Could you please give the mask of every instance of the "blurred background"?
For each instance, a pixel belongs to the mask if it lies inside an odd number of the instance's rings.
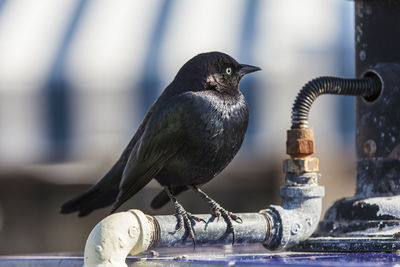
[[[279,187],[283,182],[281,167],[285,154],[286,131],[289,127],[291,106],[297,93],[308,80],[323,75],[354,76],[354,52],[353,45],[354,27],[353,2],[332,0],[268,0],[217,0],[146,0],[100,0],[38,1],[0,0],[0,254],[12,254],[58,252],[83,252],[85,241],[93,226],[108,214],[109,209],[98,210],[86,218],[78,218],[74,215],[59,215],[59,208],[62,203],[83,192],[112,166],[136,130],[146,111],[184,63],[196,54],[211,51],[221,51],[229,54],[240,62],[259,66],[264,70],[248,76],[241,83],[241,89],[248,101],[251,114],[251,119],[244,145],[234,160],[219,176],[204,187],[208,194],[234,213],[257,211],[272,203],[280,204]],[[354,103],[352,98],[324,96],[317,100],[311,111],[310,123],[315,132],[316,156],[320,158],[321,183],[326,186],[325,209],[336,199],[353,194],[355,184],[354,121]],[[169,214],[174,211],[169,205],[157,212],[149,208],[150,199],[159,191],[159,185],[153,181],[119,210],[138,208],[149,214]],[[185,193],[178,198],[189,211],[196,213],[207,213],[209,208],[193,194]]]

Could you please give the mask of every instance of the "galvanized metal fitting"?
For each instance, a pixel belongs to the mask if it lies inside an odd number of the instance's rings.
[[[287,131],[287,153],[291,158],[283,161],[283,171],[286,175],[286,184],[281,189],[281,195],[283,202],[283,206],[271,206],[266,210],[273,222],[271,228],[271,235],[264,244],[269,249],[284,249],[295,245],[307,239],[316,229],[320,218],[322,207],[322,198],[324,195],[324,187],[318,186],[319,170],[319,162],[318,158],[310,156],[314,153],[314,143],[313,130],[308,128],[292,129]]]
[[[320,174],[315,172],[311,172],[309,173],[303,173],[299,174],[295,173],[286,173],[286,185],[288,186],[292,186],[311,185],[317,185],[318,183],[318,179],[320,176]]]
[[[312,157],[305,157],[307,158],[293,159],[287,159],[283,161],[283,172],[286,173],[297,173],[297,174],[301,173],[305,173],[318,172],[319,170],[319,162],[318,158]]]
[[[271,250],[280,250],[288,248],[308,239],[318,226],[322,208],[322,198],[324,195],[324,187],[315,185],[298,186],[300,187],[286,185],[281,188],[281,196],[283,200],[283,206],[278,206],[272,205],[262,212],[268,214],[271,219],[271,229],[269,237],[264,244],[265,247]]]
[[[164,247],[176,247],[193,246],[193,241],[189,238],[185,229],[176,232],[177,217],[173,215],[149,216],[138,210],[133,209],[125,212],[121,212],[110,215],[97,224],[93,229],[88,238],[86,243],[84,255],[84,267],[127,267],[125,260],[128,254],[135,255],[143,252],[151,248]],[[275,229],[279,229],[279,225],[273,226],[271,217],[261,212],[259,213],[242,213],[236,214],[243,220],[240,222],[233,221],[235,240],[233,240],[233,234],[229,232],[225,220],[216,220],[216,218],[208,214],[195,215],[206,221],[206,224],[200,222],[192,225],[196,236],[196,244],[201,246],[208,245],[226,245],[234,243],[238,244],[265,243],[269,239],[277,235]]]

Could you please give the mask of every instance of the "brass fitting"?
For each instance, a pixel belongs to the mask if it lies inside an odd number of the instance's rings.
[[[318,172],[319,170],[319,162],[318,158],[314,157],[305,157],[307,158],[293,159],[287,159],[283,161],[283,172],[286,173],[295,173],[299,174],[301,173]]]
[[[288,174],[295,174],[314,173],[319,171],[319,159],[311,156],[314,152],[314,137],[313,130],[308,128],[303,128],[301,129],[291,129],[287,131],[287,153],[291,158],[283,161],[283,171]]]
[[[314,137],[313,130],[308,128],[302,129],[291,129],[287,131],[287,154],[294,158],[300,158],[309,156],[314,153]]]

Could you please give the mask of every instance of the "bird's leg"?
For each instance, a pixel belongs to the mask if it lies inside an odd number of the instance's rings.
[[[218,219],[222,216],[226,222],[228,227],[229,232],[233,233],[232,234],[232,244],[234,244],[235,240],[235,236],[234,229],[232,221],[233,220],[239,223],[242,223],[242,219],[240,217],[225,209],[211,198],[204,192],[202,190],[195,186],[189,186],[190,188],[204,199],[210,207],[211,209],[211,214]]]
[[[172,232],[173,234],[180,230],[181,230],[184,226],[187,231],[193,242],[195,248],[196,243],[195,242],[194,233],[192,225],[191,220],[193,220],[197,222],[202,222],[206,223],[207,222],[203,219],[193,215],[185,210],[181,204],[176,200],[175,196],[171,193],[171,189],[170,188],[165,186],[164,189],[168,196],[171,200],[173,204],[176,214],[178,221],[176,228],[174,232]]]

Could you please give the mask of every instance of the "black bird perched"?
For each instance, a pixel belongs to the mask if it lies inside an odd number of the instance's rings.
[[[191,189],[202,197],[211,206],[211,214],[217,217],[222,216],[228,224],[228,228],[234,235],[232,220],[240,221],[239,217],[223,208],[198,188],[219,174],[231,161],[238,151],[243,141],[246,131],[249,117],[247,104],[238,87],[241,78],[246,74],[260,70],[258,67],[241,64],[228,55],[220,52],[210,52],[197,55],[184,64],[170,85],[166,88],[147,113],[137,131],[117,162],[107,174],[84,194],[75,198],[64,204],[61,209],[61,213],[68,213],[79,211],[79,216],[85,216],[94,210],[113,204],[112,213],[154,178],[163,186],[163,190],[153,199],[151,206],[156,209],[161,207],[171,199],[174,206],[178,220],[177,231],[183,227],[187,230],[190,237],[194,240],[194,235],[190,220],[203,221],[187,212],[178,202],[175,197],[184,190]]]

